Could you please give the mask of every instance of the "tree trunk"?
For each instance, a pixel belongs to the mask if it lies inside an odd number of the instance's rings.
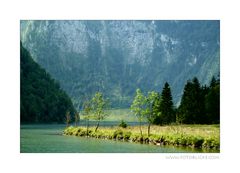
[[[148,126],[148,138],[150,135],[150,129],[151,123],[149,123]]]
[[[89,120],[87,120],[87,137],[88,135],[88,130],[89,124]]]
[[[141,125],[141,121],[139,121],[140,125],[140,132],[142,138],[142,132]]]
[[[99,124],[100,120],[99,120],[96,127],[95,132],[96,132],[99,126]]]

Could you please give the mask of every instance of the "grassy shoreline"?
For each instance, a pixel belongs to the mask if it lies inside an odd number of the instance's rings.
[[[71,126],[65,129],[63,133],[64,135],[85,136],[104,139],[125,141],[130,142],[135,142],[147,144],[162,145],[167,145],[182,146],[187,147],[209,149],[220,150],[220,130],[219,125],[170,125],[168,126],[151,126],[151,133],[149,137],[147,135],[147,126],[143,126],[143,133],[144,131],[142,138],[139,132],[139,128],[136,126],[131,126],[126,128],[116,127],[118,126],[110,127],[100,127],[97,132],[94,131],[95,127],[90,127],[88,131],[88,136],[86,127],[75,127]]]

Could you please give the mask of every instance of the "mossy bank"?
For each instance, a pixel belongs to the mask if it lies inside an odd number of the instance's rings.
[[[162,145],[169,145],[190,147],[194,148],[213,149],[219,152],[220,148],[220,132],[219,125],[177,125],[173,126],[153,126],[151,129],[151,133],[148,137],[147,133],[145,133],[141,136],[139,132],[138,127],[134,126],[125,128],[117,127],[100,127],[97,132],[94,127],[88,128],[88,135],[87,132],[87,128],[83,127],[75,127],[71,126],[65,129],[63,133],[65,135],[70,135],[86,137],[91,137],[103,139],[116,140],[122,141],[135,142],[147,144]],[[147,126],[143,126],[143,132],[147,132]]]

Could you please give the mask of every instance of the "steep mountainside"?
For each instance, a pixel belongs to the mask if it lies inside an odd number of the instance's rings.
[[[21,123],[47,123],[54,122],[63,123],[65,118],[65,114],[68,110],[73,115],[76,111],[74,108],[70,98],[67,95],[60,87],[56,81],[50,77],[50,75],[35,62],[32,60],[31,56],[27,50],[21,44],[20,57],[21,68],[20,76],[21,82],[20,87],[20,92],[21,96],[20,99],[21,108],[20,112],[21,116]]]
[[[95,91],[102,91],[111,101],[114,107],[123,107],[127,106],[131,103],[136,88],[140,88],[145,92],[152,90],[161,91],[164,83],[167,81],[171,86],[175,103],[179,102],[184,85],[187,80],[197,76],[201,83],[205,84],[209,82],[213,75],[218,75],[220,70],[220,25],[219,21],[21,21],[21,39],[24,45],[31,53],[34,60],[40,64],[55,78],[59,81],[61,86],[71,97],[76,107],[79,107],[84,99],[91,96]]]

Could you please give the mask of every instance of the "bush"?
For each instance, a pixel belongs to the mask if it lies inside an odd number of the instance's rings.
[[[78,134],[82,131],[84,130],[80,128],[74,128],[72,131],[72,135],[78,136]]]
[[[120,121],[119,127],[126,128],[127,126],[126,122],[122,120],[121,119],[121,123]]]
[[[69,126],[71,127],[67,127],[64,131],[64,134],[67,135],[72,135],[73,133],[74,127],[73,126]]]
[[[161,141],[161,136],[155,134],[151,134],[149,137],[149,141],[153,142],[157,142],[160,143]]]
[[[194,140],[194,147],[202,147],[202,145],[204,141],[205,140],[201,137],[195,137]]]
[[[129,140],[131,135],[131,132],[125,132],[123,135],[124,140]]]
[[[123,131],[119,129],[115,131],[114,132],[113,137],[114,139],[119,138],[123,136]]]
[[[216,149],[220,147],[220,145],[219,141],[213,138],[209,138],[205,139],[202,145],[204,146],[202,147],[209,148],[216,148]]]
[[[130,136],[130,140],[134,142],[136,141],[139,135],[138,134],[134,134],[134,133]]]

